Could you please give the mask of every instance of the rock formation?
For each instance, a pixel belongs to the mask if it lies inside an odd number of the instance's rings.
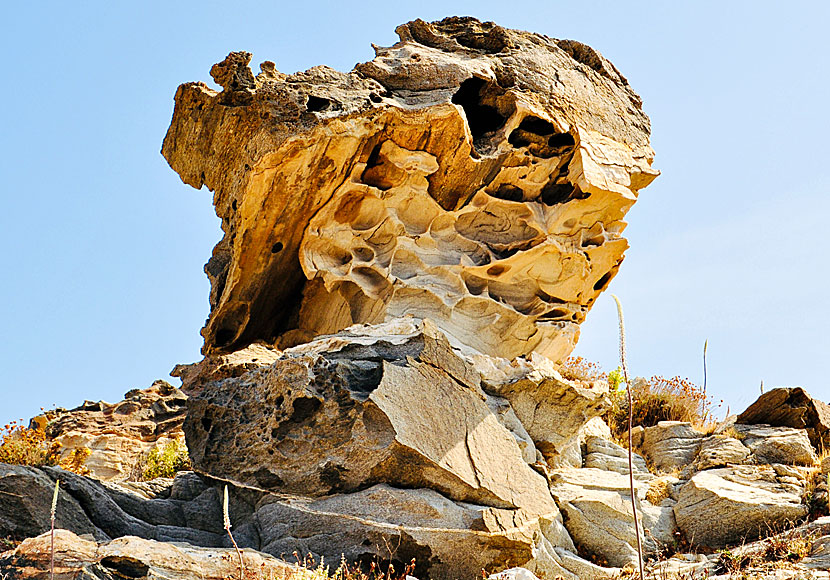
[[[225,233],[205,269],[211,281],[210,316],[203,330],[205,360],[175,369],[190,397],[184,429],[194,468],[201,474],[269,494],[256,509],[262,548],[272,553],[308,550],[326,558],[383,556],[377,545],[398,545],[403,558],[417,557],[420,573],[437,577],[473,577],[481,570],[521,565],[543,575],[573,577],[590,564],[580,559],[547,483],[551,468],[581,465],[588,424],[607,409],[607,386],[563,380],[553,365],[571,352],[586,314],[616,273],[626,248],[624,215],[654,177],[648,118],[626,80],[606,59],[585,45],[502,28],[467,17],[432,23],[413,21],[396,29],[401,41],[345,74],[321,66],[287,76],[265,61],[256,77],[248,67],[251,55],[235,51],[210,71],[221,92],[199,82],[181,85],[162,153],[187,185],[210,188]]]
[[[818,399],[812,397],[800,386],[790,388],[775,388],[765,393],[736,419],[739,424],[766,424],[771,426],[788,427],[799,429],[806,429],[812,444],[818,450],[830,450],[830,405]]]
[[[507,29],[470,18],[450,18],[432,24],[417,20],[397,28],[401,41],[389,49],[376,47],[376,58],[345,74],[322,66],[287,76],[265,61],[256,77],[248,67],[250,53],[234,52],[210,71],[222,92],[200,82],[184,84],[177,90],[175,112],[161,152],[188,185],[210,188],[225,235],[205,269],[211,281],[211,313],[203,332],[205,354],[229,352],[259,340],[285,347],[359,323],[376,323],[405,315],[432,319],[454,344],[508,359],[534,351],[556,360],[566,356],[575,345],[579,324],[618,269],[628,243],[621,236],[625,214],[652,178],[649,122],[636,95],[613,65],[586,45]]]
[[[107,481],[123,481],[135,475],[134,471],[152,449],[184,437],[181,427],[186,413],[186,396],[178,389],[163,381],[157,381],[147,389],[134,389],[126,393],[124,400],[114,404],[88,401],[79,407],[68,411],[61,409],[33,418],[32,427],[44,430],[49,438],[59,445],[61,459],[66,459],[77,451],[83,451],[87,456],[82,463],[94,478]]]

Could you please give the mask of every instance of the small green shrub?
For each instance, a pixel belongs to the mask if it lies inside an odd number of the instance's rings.
[[[174,477],[177,472],[186,470],[190,468],[190,462],[187,448],[183,441],[177,440],[173,440],[163,446],[158,446],[152,449],[148,455],[141,470],[141,477],[145,480],[149,480],[161,477]]]

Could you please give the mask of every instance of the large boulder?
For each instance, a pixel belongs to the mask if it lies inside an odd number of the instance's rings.
[[[199,82],[183,84],[176,93],[174,115],[161,152],[187,185],[210,188],[225,234],[205,269],[211,282],[211,313],[203,331],[205,353],[230,352],[260,339],[287,346],[358,323],[375,323],[408,314],[431,319],[458,342],[488,354],[509,358],[535,351],[560,360],[575,346],[580,322],[617,272],[626,247],[624,215],[658,173],[651,168],[650,127],[639,98],[614,66],[586,44],[512,30],[470,18],[449,18],[432,24],[417,19],[396,29],[401,41],[389,48],[375,47],[376,57],[345,74],[323,66],[287,76],[265,61],[256,77],[249,67],[250,53],[234,52],[210,71],[221,92]]]
[[[415,575],[420,578],[474,578],[484,569],[497,570],[512,565],[524,566],[542,577],[575,578],[564,565],[555,549],[565,544],[570,554],[576,550],[558,520],[551,516],[534,515],[527,511],[494,508],[454,501],[430,489],[400,489],[381,484],[362,491],[316,499],[265,497],[257,509],[256,516],[260,530],[263,551],[273,554],[310,553],[331,562],[339,561],[342,555],[349,561],[393,560],[399,567],[415,558]]]
[[[811,396],[802,387],[791,387],[789,388],[776,388],[764,393],[737,418],[737,423],[746,425],[761,424],[799,429],[806,429],[812,444],[817,450],[830,449],[830,405]]]
[[[501,421],[504,416],[498,409],[503,402],[482,390],[478,373],[452,350],[444,336],[428,322],[421,323],[408,319],[368,328],[359,327],[285,351],[283,358],[268,367],[206,386],[188,401],[189,412],[184,427],[194,467],[204,473],[262,489],[313,496],[355,491],[377,483],[434,489],[454,499],[503,508],[527,508],[543,514],[557,512],[543,477],[530,468],[520,445],[525,440]]]
[[[802,488],[793,487],[790,481],[782,482],[776,470],[769,466],[733,466],[724,468],[702,471],[694,475],[678,492],[678,503],[674,507],[677,524],[689,542],[695,545],[718,548],[756,538],[771,529],[780,528],[799,519],[807,514],[807,507],[801,503]]]

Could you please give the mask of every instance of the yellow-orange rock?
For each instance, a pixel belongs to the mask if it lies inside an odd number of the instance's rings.
[[[605,58],[583,44],[503,28],[469,18],[449,18],[435,24],[417,20],[397,28],[401,41],[390,48],[376,48],[376,58],[345,74],[322,66],[287,76],[266,61],[257,77],[248,69],[249,53],[232,53],[210,71],[223,90],[218,93],[202,83],[183,84],[177,92],[175,111],[162,151],[172,168],[191,186],[211,188],[225,235],[205,268],[211,280],[211,313],[203,332],[205,353],[229,352],[259,340],[286,347],[359,323],[377,323],[404,315],[432,319],[456,344],[494,356],[510,358],[536,351],[555,360],[566,356],[577,342],[579,323],[616,273],[626,248],[624,215],[654,176],[648,119],[626,80]]]

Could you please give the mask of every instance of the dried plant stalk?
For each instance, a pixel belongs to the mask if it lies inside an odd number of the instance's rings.
[[[626,385],[628,404],[628,453],[629,477],[632,511],[637,542],[637,546],[640,580],[645,580],[644,572],[643,553],[641,537],[637,514],[635,490],[633,470],[633,404],[631,387],[627,367],[624,317],[621,302],[617,296],[612,294],[612,296],[616,304],[619,324],[619,347],[621,364],[623,375]]]
[[[229,509],[228,505],[229,501],[228,494],[228,488],[226,484],[224,488],[223,505],[223,513],[224,527],[237,553],[239,560],[240,580],[244,580],[245,574],[243,556],[231,532],[231,524],[229,514]]]

